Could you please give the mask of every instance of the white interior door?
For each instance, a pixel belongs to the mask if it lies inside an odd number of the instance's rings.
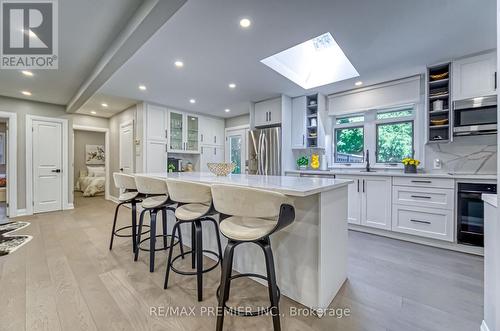
[[[63,180],[62,171],[67,169],[62,169],[62,141],[63,137],[62,124],[63,123],[37,120],[33,120],[33,172],[34,176],[33,191],[33,205],[35,213],[46,212],[58,210],[62,210],[62,200]]]
[[[133,165],[134,150],[133,141],[134,140],[133,133],[133,122],[128,122],[120,125],[119,154],[119,166],[120,171],[127,174],[130,174],[134,172]]]
[[[236,163],[236,167],[233,173],[239,174],[243,174],[247,172],[247,166],[246,162],[248,158],[247,155],[247,141],[246,141],[248,129],[237,129],[233,130],[227,130],[226,133],[225,158],[226,162]]]

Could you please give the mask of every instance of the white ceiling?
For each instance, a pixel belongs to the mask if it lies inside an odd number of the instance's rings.
[[[104,52],[134,12],[143,1],[139,0],[64,0],[59,2],[59,70],[34,70],[34,77],[26,77],[16,70],[1,70],[0,79],[0,95],[58,104],[66,105],[82,83],[89,75]],[[20,90],[27,90],[32,92],[32,97],[26,97],[21,94]]]
[[[124,110],[137,103],[137,101],[129,98],[106,95],[101,94],[97,93],[84,104],[78,111],[78,113],[83,114],[100,117],[110,118],[115,114],[120,112]],[[107,107],[101,106],[104,104],[108,105]],[[91,113],[95,111],[95,114]]]
[[[132,99],[149,101],[195,112],[228,117],[248,112],[248,101],[257,101],[284,93],[291,96],[303,95],[312,91],[319,91],[327,94],[353,88],[353,79],[306,91],[259,62],[264,58],[326,32],[330,32],[358,71],[365,85],[422,72],[427,65],[496,47],[496,0],[471,1],[467,0],[349,0],[272,0],[249,1],[245,0],[189,0],[101,89],[100,94],[126,97]],[[238,23],[242,17],[249,17],[253,23],[249,29],[241,29]],[[185,65],[181,70],[172,64],[177,59],[182,59]],[[139,91],[138,84],[147,84],[147,91]],[[230,81],[237,84],[235,91],[228,88]],[[189,104],[189,98],[196,98],[196,104]],[[225,113],[224,108],[231,108],[231,113]]]

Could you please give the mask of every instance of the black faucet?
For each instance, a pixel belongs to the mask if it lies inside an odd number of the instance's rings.
[[[370,172],[371,171],[370,168],[369,151],[368,148],[366,151],[366,172]]]

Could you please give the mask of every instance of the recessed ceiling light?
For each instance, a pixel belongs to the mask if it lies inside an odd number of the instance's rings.
[[[244,18],[240,20],[240,26],[244,28],[246,28],[250,27],[251,23],[251,22],[248,18]]]
[[[178,60],[174,62],[174,63],[176,67],[180,68],[184,66],[184,63],[182,61]]]
[[[105,108],[109,107],[108,106],[108,104],[106,103],[102,103],[101,106]]]
[[[97,114],[96,111],[91,111],[90,113],[94,115]]]
[[[145,91],[147,89],[145,85],[139,85],[139,87],[138,88],[143,91]]]
[[[196,100],[195,99],[191,99],[188,101],[192,104],[196,103]]]
[[[226,108],[225,111],[226,113],[230,112],[230,109]]]
[[[364,83],[362,81],[358,81],[356,82],[355,83],[356,86],[360,86]]]
[[[23,75],[27,76],[31,76],[30,77],[34,75],[33,72],[26,70],[22,70],[24,71],[21,71]]]
[[[33,94],[31,92],[27,91],[21,91],[22,94],[26,96],[30,96]]]
[[[235,83],[231,83],[227,86],[230,86],[228,87],[232,89],[236,88],[236,84]]]
[[[316,37],[281,52],[261,60],[261,62],[298,85],[305,89],[309,89],[360,76],[359,74],[340,47],[329,32]]]

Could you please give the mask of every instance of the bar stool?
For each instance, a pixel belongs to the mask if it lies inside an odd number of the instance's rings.
[[[142,209],[139,220],[139,229],[136,242],[134,261],[138,260],[139,250],[149,251],[150,255],[150,272],[154,272],[155,258],[155,252],[168,249],[180,243],[181,252],[183,252],[181,230],[175,243],[174,241],[171,246],[168,246],[167,221],[167,210],[175,211],[174,202],[169,199],[167,184],[164,179],[142,176],[136,176],[135,181],[138,191],[145,197],[141,204]],[[150,215],[150,237],[141,240],[141,234],[144,220],[144,216],[147,211]],[[163,233],[156,236],[156,224],[157,214],[162,211],[162,219]],[[163,237],[163,247],[156,248],[156,237]],[[140,247],[142,242],[149,240],[149,249]]]
[[[184,255],[184,253],[172,258],[172,250],[169,251],[165,278],[164,289],[168,287],[169,274],[170,270],[181,275],[197,275],[197,289],[198,301],[203,301],[203,274],[216,268],[221,261],[222,253],[218,224],[212,216],[215,212],[212,202],[211,190],[209,185],[196,183],[173,179],[167,179],[167,184],[169,193],[172,200],[179,204],[175,212],[176,220],[172,233],[175,237],[176,231],[180,231],[180,225],[186,223],[191,223],[191,250],[185,253],[192,256],[191,267],[197,269],[194,272],[177,270],[173,265],[176,260]],[[203,250],[202,229],[202,222],[209,221],[214,225],[215,229],[218,248],[218,253],[208,250]],[[203,253],[207,253],[216,257],[217,261],[215,265],[203,270]],[[173,237],[171,241],[173,244]]]
[[[220,286],[218,290],[218,312],[216,330],[223,331],[224,309],[234,315],[245,316],[256,316],[271,312],[275,331],[281,330],[279,312],[279,290],[276,280],[274,262],[270,239],[270,235],[290,225],[295,220],[295,210],[290,199],[281,193],[227,185],[216,184],[212,186],[212,192],[214,207],[220,214],[220,231],[229,240],[224,252]],[[242,277],[254,277],[267,280],[271,307],[251,312],[245,312],[228,307],[226,303],[229,297],[231,280]],[[251,273],[232,275],[233,256],[235,247],[243,243],[254,243],[261,247],[265,256],[267,277]]]
[[[136,216],[137,218],[136,209],[137,203],[142,202],[143,196],[137,191],[134,176],[121,173],[113,173],[113,177],[115,185],[120,191],[119,197],[118,198],[119,202],[115,210],[109,249],[112,250],[114,237],[121,237],[132,238],[132,245],[133,251],[135,251],[136,243],[137,229]],[[130,226],[126,226],[116,229],[117,218],[120,207],[125,204],[131,203],[131,216],[132,222]],[[130,235],[124,234],[120,234],[121,231],[131,228],[132,234]],[[146,234],[149,230],[143,233]]]

